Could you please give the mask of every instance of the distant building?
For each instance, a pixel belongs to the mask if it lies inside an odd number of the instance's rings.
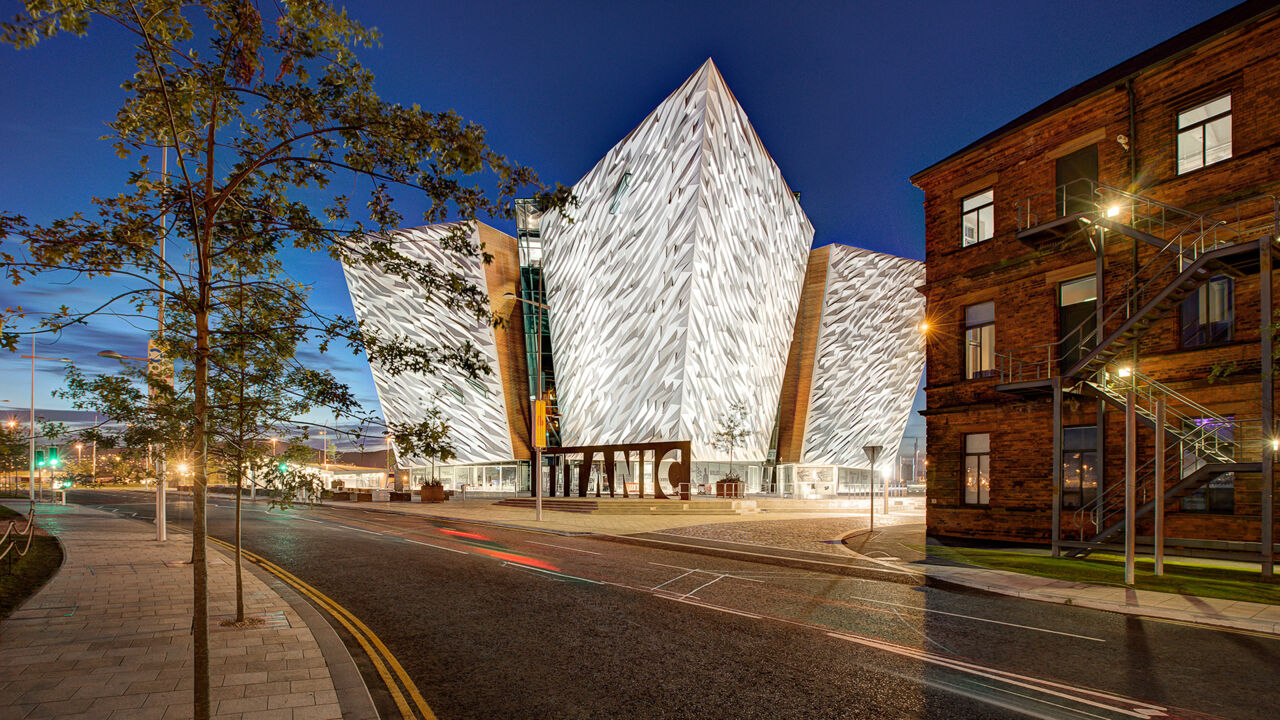
[[[1055,549],[1075,553],[1125,542],[1126,408],[1133,407],[1137,429],[1132,463],[1135,486],[1136,543],[1152,541],[1157,494],[1164,495],[1168,543],[1195,552],[1237,552],[1257,559],[1273,514],[1269,454],[1274,433],[1270,355],[1271,285],[1277,216],[1274,196],[1280,188],[1280,16],[1272,2],[1246,2],[1077,85],[911,177],[925,193],[928,320],[927,422],[928,450],[928,530],[932,534],[1053,543]],[[1166,445],[1163,486],[1156,484],[1156,433]]]
[[[388,421],[414,421],[431,405],[441,407],[453,426],[458,458],[434,470],[420,458],[398,458],[417,482],[434,472],[450,485],[509,492],[529,489],[531,400],[540,396],[551,404],[545,476],[583,461],[571,448],[686,442],[690,457],[651,457],[664,484],[675,461],[694,488],[708,488],[729,472],[729,453],[714,442],[722,420],[735,406],[745,407],[745,438],[732,457],[748,492],[811,496],[866,489],[869,474],[864,445],[881,445],[886,468],[897,452],[925,357],[919,327],[925,305],[915,286],[923,280],[923,263],[843,246],[829,246],[811,252],[814,229],[714,64],[708,60],[573,187],[579,202],[570,219],[519,205],[516,239],[481,224],[464,229],[496,257],[488,267],[441,248],[440,239],[457,225],[403,230],[403,248],[459,273],[488,290],[492,306],[510,322],[498,330],[451,312],[418,289],[360,266],[345,269],[359,320],[387,336],[430,342],[470,341],[482,351],[495,373],[476,383],[456,374],[389,376],[374,367],[380,402]],[[574,492],[596,492],[605,474],[597,472]]]

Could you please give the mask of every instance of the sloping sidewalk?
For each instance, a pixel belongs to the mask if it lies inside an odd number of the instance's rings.
[[[0,625],[0,720],[54,717],[105,720],[190,718],[192,714],[191,540],[174,532],[166,543],[155,542],[153,524],[82,506],[39,505],[36,524],[61,541],[64,563],[52,580]],[[211,550],[209,560],[211,677],[214,716],[226,720],[334,720],[344,717],[377,717],[362,681],[355,689],[350,676],[359,677],[347,651],[327,624],[313,631],[289,602],[246,568],[243,578],[246,613],[264,620],[258,627],[239,629],[220,624],[234,617],[234,569],[228,558]],[[342,705],[330,665],[341,679]],[[17,511],[27,513],[26,503],[9,503]],[[324,624],[312,610],[312,625]]]

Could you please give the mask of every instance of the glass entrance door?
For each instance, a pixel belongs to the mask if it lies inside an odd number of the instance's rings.
[[[1059,289],[1059,323],[1060,343],[1059,347],[1060,371],[1066,371],[1073,366],[1096,345],[1097,307],[1095,276],[1091,275],[1060,284]]]

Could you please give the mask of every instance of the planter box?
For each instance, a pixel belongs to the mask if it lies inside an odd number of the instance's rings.
[[[373,493],[362,493],[356,493],[355,498],[355,502],[373,502]]]
[[[341,501],[348,502],[352,500],[352,493],[345,491],[337,491],[332,493],[332,499],[335,501]]]
[[[390,502],[410,502],[412,498],[412,494],[408,492],[390,492]]]
[[[716,482],[716,497],[736,498],[740,498],[744,496],[745,484],[741,481],[729,481],[721,480]]]
[[[420,498],[422,502],[442,502],[446,500],[445,492],[443,486],[423,486],[420,490]]]

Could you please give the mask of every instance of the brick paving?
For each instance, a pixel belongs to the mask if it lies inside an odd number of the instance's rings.
[[[60,538],[65,558],[55,577],[0,625],[0,720],[32,719],[49,717],[105,720],[190,718],[192,714],[191,565],[191,542],[188,536],[172,532],[167,543],[155,543],[153,525],[103,511],[72,505],[38,507],[37,525]],[[264,619],[263,625],[247,630],[221,626],[220,621],[234,616],[234,568],[224,556],[210,550],[211,681],[214,716],[223,720],[334,720],[343,717],[335,687],[321,649],[308,626],[279,594],[246,570],[243,576],[246,613]],[[25,502],[13,508],[26,513]]]

